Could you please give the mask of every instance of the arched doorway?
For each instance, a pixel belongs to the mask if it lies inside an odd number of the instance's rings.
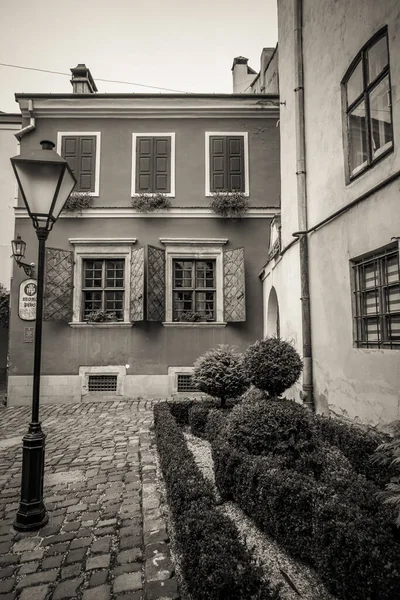
[[[267,336],[273,336],[280,337],[279,307],[278,300],[275,288],[272,286],[270,293],[268,302],[267,319]]]

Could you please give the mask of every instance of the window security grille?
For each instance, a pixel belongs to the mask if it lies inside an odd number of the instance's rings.
[[[116,392],[117,388],[117,375],[89,375],[88,386],[89,392]]]
[[[178,374],[177,377],[177,391],[180,392],[194,392],[198,391],[194,384],[193,384],[191,375],[187,374]]]
[[[392,247],[368,256],[353,263],[355,287],[354,291],[355,299],[356,343],[358,347],[377,348],[393,348],[398,349],[400,345],[400,278],[399,255],[398,249]]]

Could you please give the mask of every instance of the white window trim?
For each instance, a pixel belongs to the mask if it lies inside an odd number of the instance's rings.
[[[225,326],[226,324],[223,319],[224,307],[223,282],[223,253],[222,246],[227,243],[227,239],[200,238],[192,240],[184,238],[161,238],[160,240],[166,247],[166,320],[163,324],[164,326],[191,327],[206,327]],[[216,320],[212,322],[173,322],[173,304],[172,300],[173,286],[173,260],[181,258],[207,260],[211,259],[216,261]]]
[[[126,367],[124,366],[106,365],[108,366],[79,366],[79,374],[82,383],[81,394],[82,396],[91,395],[98,397],[105,396],[122,396],[124,391],[124,386],[126,375]],[[115,392],[89,392],[89,375],[117,375],[117,388]]]
[[[206,197],[212,197],[214,193],[210,191],[210,137],[215,136],[241,136],[244,140],[244,166],[245,188],[244,195],[249,198],[249,161],[248,138],[248,132],[240,132],[220,131],[218,132],[205,132],[205,193]]]
[[[124,299],[124,318],[123,322],[109,323],[100,323],[99,326],[116,327],[120,327],[126,324],[133,325],[130,321],[130,285],[131,263],[132,247],[136,242],[136,238],[69,238],[69,242],[75,247],[74,258],[74,277],[73,300],[73,318],[70,326],[83,326],[92,327],[98,325],[91,323],[89,324],[80,320],[82,307],[82,282],[83,260],[98,258],[102,259],[111,258],[124,258],[124,280],[125,284]]]
[[[95,188],[93,192],[87,192],[88,195],[94,197],[99,197],[100,167],[101,141],[101,132],[79,131],[80,132],[59,131],[57,134],[57,151],[61,156],[62,144],[62,138],[69,136],[96,136],[96,145],[95,168]],[[72,192],[72,196],[75,194]]]
[[[170,192],[164,194],[167,197],[175,197],[175,132],[160,132],[158,133],[132,133],[132,166],[131,193],[131,197],[136,197],[142,194],[142,192],[136,192],[136,158],[137,138],[146,137],[170,137],[171,141],[171,147],[170,166],[171,170],[170,177]],[[150,193],[144,192],[149,196],[153,196],[158,195],[155,193]]]

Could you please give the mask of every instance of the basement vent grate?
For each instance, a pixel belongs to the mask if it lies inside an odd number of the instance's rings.
[[[196,387],[194,385],[192,381],[192,376],[188,374],[178,374],[177,377],[177,391],[180,392],[194,392],[198,391]]]
[[[117,388],[117,375],[89,375],[88,382],[88,388],[89,392],[116,392]]]

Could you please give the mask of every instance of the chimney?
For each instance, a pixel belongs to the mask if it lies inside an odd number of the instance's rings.
[[[70,80],[72,85],[74,94],[90,94],[94,93],[98,91],[95,83],[89,69],[87,68],[85,64],[78,64],[77,67],[70,69],[72,74],[72,79]]]
[[[232,69],[233,81],[233,93],[252,93],[250,86],[256,75],[256,72],[248,66],[248,59],[242,56],[234,58]]]

